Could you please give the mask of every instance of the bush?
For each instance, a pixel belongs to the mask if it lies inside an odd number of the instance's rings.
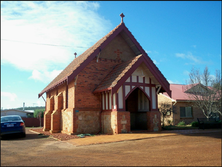
[[[177,125],[179,126],[183,125],[182,126],[186,125],[184,121],[179,122]]]
[[[197,121],[193,121],[191,124],[192,127],[199,127],[199,123]]]

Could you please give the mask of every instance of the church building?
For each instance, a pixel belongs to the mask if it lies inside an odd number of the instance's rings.
[[[161,116],[158,110],[158,101],[157,94],[165,92],[171,97],[171,93],[168,82],[126,26],[123,20],[124,15],[121,13],[121,23],[115,28],[83,53],[77,57],[50,83],[38,94],[39,98],[46,92],[46,110],[44,114],[44,131],[49,131],[52,133],[57,133],[76,134],[85,133],[98,134],[96,133],[113,134],[126,133],[139,130],[146,130],[152,132],[161,130]]]

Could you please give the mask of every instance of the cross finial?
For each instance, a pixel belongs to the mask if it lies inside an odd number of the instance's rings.
[[[75,52],[74,54],[76,59],[76,57],[77,53]]]
[[[121,18],[121,23],[123,23],[123,17],[124,17],[126,16],[122,13],[120,14]]]

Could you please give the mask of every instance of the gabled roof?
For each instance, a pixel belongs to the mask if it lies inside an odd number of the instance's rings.
[[[188,95],[190,94],[185,92],[190,92],[188,91],[199,84],[188,85],[176,84],[170,84],[171,95],[171,99],[178,101],[187,101],[192,100],[192,96]],[[164,92],[163,94],[167,96],[168,98],[169,96]]]
[[[170,84],[171,96],[172,99],[175,100],[182,100],[184,101],[189,100],[189,97],[187,93],[185,93],[186,89],[186,85],[178,84]],[[169,97],[165,92],[163,94]]]
[[[79,73],[79,72],[87,66],[100,52],[102,50],[119,34],[121,34],[121,35],[130,46],[133,51],[134,51],[136,55],[143,54],[146,58],[146,62],[148,67],[151,72],[162,86],[162,91],[166,91],[170,96],[169,84],[166,79],[148,56],[146,53],[137,41],[122,21],[120,24],[109,33],[98,41],[98,42],[88,49],[83,53],[73,60],[56,78],[47,86],[40,92],[38,96],[40,97],[45,93],[66,82],[68,83],[74,79]]]
[[[122,26],[120,25],[124,25],[122,24],[124,23],[120,24],[109,33],[105,36],[102,38],[91,47],[88,49],[83,53],[73,60],[62,72],[50,83],[43,89],[41,93],[39,93],[39,97],[41,97],[43,93],[44,93],[50,90],[66,81],[67,81],[69,76],[82,65],[84,61],[86,61],[96,50],[98,53],[98,48],[102,46],[100,45],[109,38],[113,33],[114,32]]]
[[[170,84],[171,95],[171,99],[178,101],[188,101],[192,100],[193,97],[190,93],[194,92],[191,90],[198,86],[202,88],[202,87],[206,89],[207,88],[211,90],[212,90],[212,87],[207,87],[201,84],[192,84],[188,85],[176,84]],[[169,96],[164,92],[163,94],[167,96],[168,98]],[[198,90],[200,90],[199,88]]]

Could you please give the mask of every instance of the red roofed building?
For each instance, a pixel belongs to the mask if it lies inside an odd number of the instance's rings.
[[[158,96],[158,102],[159,108],[161,103],[168,103],[171,105],[172,105],[173,112],[170,112],[164,119],[164,125],[165,125],[169,124],[168,120],[169,121],[174,125],[176,125],[180,122],[183,121],[187,124],[188,124],[194,121],[197,121],[197,118],[205,118],[205,117],[202,111],[198,108],[193,106],[192,101],[192,96],[189,95],[190,90],[191,90],[197,86],[201,86],[198,84],[189,85],[175,84],[170,84],[171,96],[171,97],[166,93],[160,93]],[[218,113],[214,115],[217,117],[219,117]]]
[[[83,53],[76,58],[45,88],[39,94],[39,98],[46,92],[46,110],[44,116],[44,130],[52,133],[59,132],[70,134],[89,133],[96,133],[115,134],[127,132],[134,130],[161,131],[160,114],[158,110],[158,103],[157,94],[160,92],[165,92],[171,97],[171,92],[169,88],[169,83],[143,49],[128,29],[123,22],[123,13],[122,16],[122,22],[108,34]]]

